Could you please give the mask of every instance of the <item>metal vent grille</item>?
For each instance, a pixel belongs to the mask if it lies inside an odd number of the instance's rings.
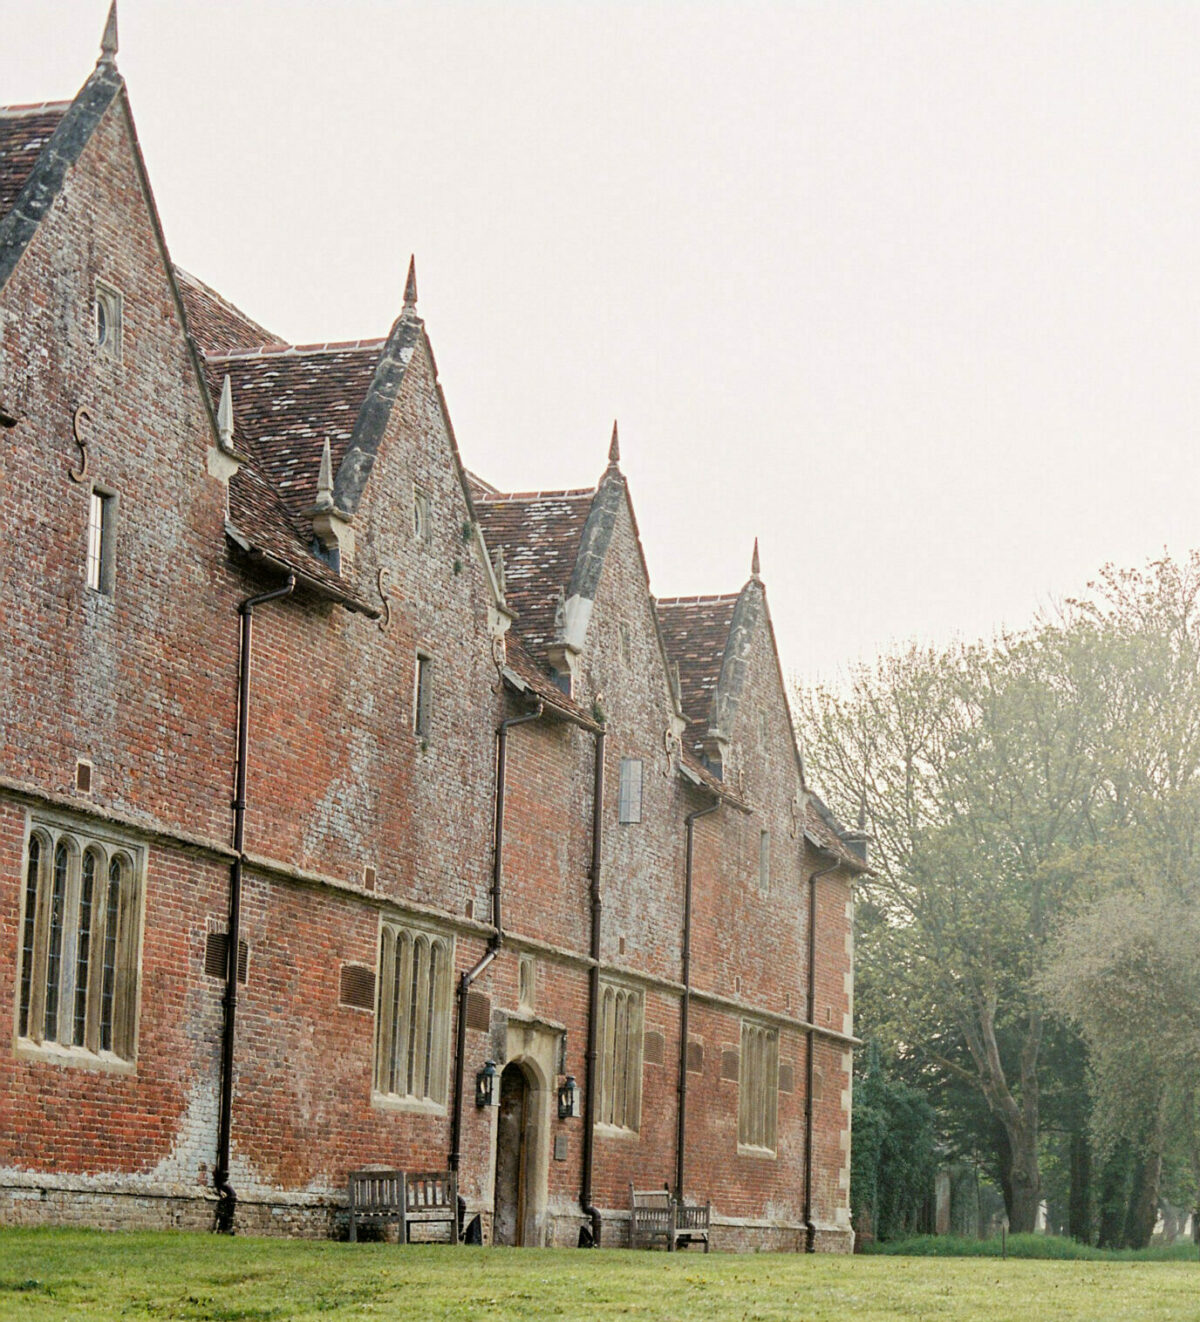
[[[227,964],[227,932],[210,932],[206,936],[204,968],[206,976],[224,980],[226,976]],[[248,945],[243,939],[238,942],[238,961],[237,980],[244,985],[248,979]]]
[[[721,1079],[737,1081],[739,1077],[739,1052],[735,1050],[724,1050],[721,1057]]]
[[[92,775],[93,769],[90,763],[79,759],[76,769],[76,787],[78,792],[90,794],[92,786]]]
[[[794,1076],[793,1067],[789,1064],[785,1064],[781,1063],[778,1068],[779,1092],[791,1094],[794,1088]]]
[[[644,1036],[644,1059],[647,1064],[662,1065],[664,1057],[664,1038],[662,1034],[656,1031],[647,1031]]]
[[[484,1031],[490,1030],[490,998],[482,992],[470,992],[467,997],[466,1014],[466,1023],[468,1028]]]
[[[370,891],[374,891],[376,887],[377,876],[376,869],[371,866],[365,866],[363,872],[363,885],[366,890]]]
[[[702,1073],[704,1065],[704,1048],[702,1043],[693,1039],[688,1042],[687,1055],[687,1071],[695,1073]]]
[[[343,963],[341,967],[339,995],[340,1003],[345,1006],[365,1010],[373,1010],[375,1002],[375,973],[372,968],[357,964]]]

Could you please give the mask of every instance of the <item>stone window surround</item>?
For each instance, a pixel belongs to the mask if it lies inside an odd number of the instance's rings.
[[[644,764],[642,758],[622,757],[619,766],[618,802],[618,824],[640,824],[642,820],[643,808]]]
[[[454,937],[437,928],[381,917],[378,942],[373,1071],[371,1102],[377,1108],[446,1115],[449,1097],[450,1045],[453,995]],[[407,1035],[415,1028],[422,1030],[428,1055],[428,1092],[399,1092],[386,1085],[397,1083],[396,1072],[405,1066],[395,1055],[408,1056],[408,1043],[396,1033]],[[423,962],[425,977],[418,977],[418,1005],[413,1006],[411,972],[396,980],[395,963],[397,950],[408,961],[426,951]],[[418,1069],[425,1063],[418,1054],[407,1068]],[[439,961],[436,973],[430,973],[430,963],[436,955]]]
[[[420,740],[428,740],[431,734],[433,710],[434,661],[430,653],[422,648],[417,648],[414,658],[413,687],[413,732]]]
[[[94,281],[94,291],[92,309],[94,342],[98,356],[120,363],[123,359],[123,294],[116,287],[97,277]]]
[[[21,870],[14,986],[13,1052],[21,1058],[110,1073],[136,1074],[141,1000],[141,977],[148,848],[127,832],[100,819],[46,809],[27,813]],[[62,956],[65,976],[60,979],[60,1029],[75,982],[77,949],[79,896],[84,854],[95,849],[103,863],[94,885],[101,894],[108,880],[108,863],[120,857],[127,861],[119,915],[120,935],[118,939],[113,1034],[124,1038],[125,1052],[39,1039],[20,1035],[30,848],[33,838],[38,837],[42,852],[38,885],[39,902],[52,893],[55,848],[64,841],[71,852],[64,908],[66,912]],[[31,1022],[44,1011],[44,994],[36,984],[45,977],[45,956],[41,949],[46,938],[39,905],[28,1017]],[[95,1044],[97,1011],[95,989],[87,997],[88,1036]],[[93,967],[100,969],[103,956],[98,950],[93,957]],[[102,929],[102,920],[93,916],[92,933]],[[93,914],[100,907],[97,892],[93,892]]]
[[[742,1018],[741,1025],[738,1076],[738,1155],[772,1159],[776,1156],[779,1068],[779,1029],[754,1019]]]
[[[115,583],[115,548],[119,507],[119,493],[100,483],[92,482],[89,492],[88,532],[85,562],[85,581],[89,590],[107,596],[113,595]]]
[[[598,1068],[596,1081],[597,1099],[595,1128],[600,1133],[616,1136],[636,1135],[640,1130],[644,1049],[644,989],[633,984],[604,977],[600,983]],[[624,1046],[617,1042],[623,1028],[625,1033]]]

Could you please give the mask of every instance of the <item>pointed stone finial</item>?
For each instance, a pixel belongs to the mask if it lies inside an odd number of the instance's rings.
[[[115,65],[115,60],[118,50],[118,31],[117,0],[112,0],[102,37],[100,63],[108,65]]]
[[[327,437],[323,446],[318,477],[316,500],[313,511],[327,511],[333,509],[333,484],[331,446]]]
[[[752,556],[751,571],[751,578],[757,582],[760,578],[760,560],[758,540],[759,539],[755,538]]]
[[[608,456],[609,467],[618,467],[620,460],[620,452],[617,420],[614,420]]]
[[[404,294],[404,311],[415,312],[418,298],[415,266],[415,253],[411,257],[407,275]]]
[[[231,381],[228,373],[223,381],[217,413],[217,420],[220,446],[224,450],[229,451],[233,449],[233,436],[234,426],[232,402]]]

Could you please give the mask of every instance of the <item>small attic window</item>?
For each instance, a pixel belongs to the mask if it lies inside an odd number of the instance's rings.
[[[424,739],[429,737],[432,723],[432,659],[428,656],[418,652],[416,659],[414,704],[414,733]]]
[[[432,539],[432,518],[431,503],[428,494],[418,488],[414,488],[413,513],[413,523],[414,535],[418,541],[428,544]]]
[[[100,280],[96,280],[93,311],[96,349],[99,356],[121,362],[123,337],[123,298],[118,290]]]

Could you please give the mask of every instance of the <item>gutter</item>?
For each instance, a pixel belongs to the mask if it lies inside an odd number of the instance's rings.
[[[460,976],[457,992],[457,1015],[454,1078],[454,1100],[451,1127],[451,1145],[448,1162],[451,1171],[458,1172],[461,1160],[461,1140],[466,1041],[466,1003],[471,986],[495,959],[503,945],[502,896],[505,796],[508,730],[512,727],[536,721],[543,715],[544,707],[540,699],[532,712],[502,721],[497,730],[496,773],[491,897],[492,903],[492,931],[487,948],[479,960]]]
[[[599,728],[595,737],[593,792],[592,853],[590,872],[591,886],[591,913],[588,1030],[585,1070],[585,1104],[580,1205],[591,1221],[591,1247],[600,1247],[602,1226],[601,1212],[593,1203],[593,1178],[596,1101],[596,1089],[602,907],[601,872],[603,833],[604,771],[605,730]],[[581,1228],[580,1243],[585,1244],[585,1232]]]
[[[257,606],[289,596],[295,588],[296,576],[290,572],[284,586],[240,602],[240,662],[238,692],[238,723],[233,842],[226,948],[226,970],[219,1089],[217,1153],[213,1173],[213,1183],[220,1196],[216,1217],[216,1229],[233,1234],[237,1194],[229,1183],[231,1138],[233,1075],[236,1022],[238,958],[240,930],[248,756],[248,733],[253,623],[253,611]]]
[[[716,796],[708,807],[689,813],[685,819],[686,835],[686,850],[684,912],[682,944],[682,976],[683,990],[681,998],[676,1150],[675,1198],[681,1205],[684,1201],[685,1156],[687,1105],[687,1061],[691,988],[691,943],[694,843],[694,824],[698,819],[716,812],[721,805],[721,799]]]
[[[815,998],[817,896],[817,879],[840,869],[844,865],[834,850],[818,845],[820,852],[834,859],[832,863],[811,873],[809,879],[809,902],[807,956],[807,994],[806,1019],[809,1025],[806,1034],[806,1090],[804,1146],[804,1193],[805,1253],[815,1253],[816,1226],[813,1217],[813,1193],[812,1166],[814,1139],[814,1117],[813,1096],[814,1074],[814,1032]]]

